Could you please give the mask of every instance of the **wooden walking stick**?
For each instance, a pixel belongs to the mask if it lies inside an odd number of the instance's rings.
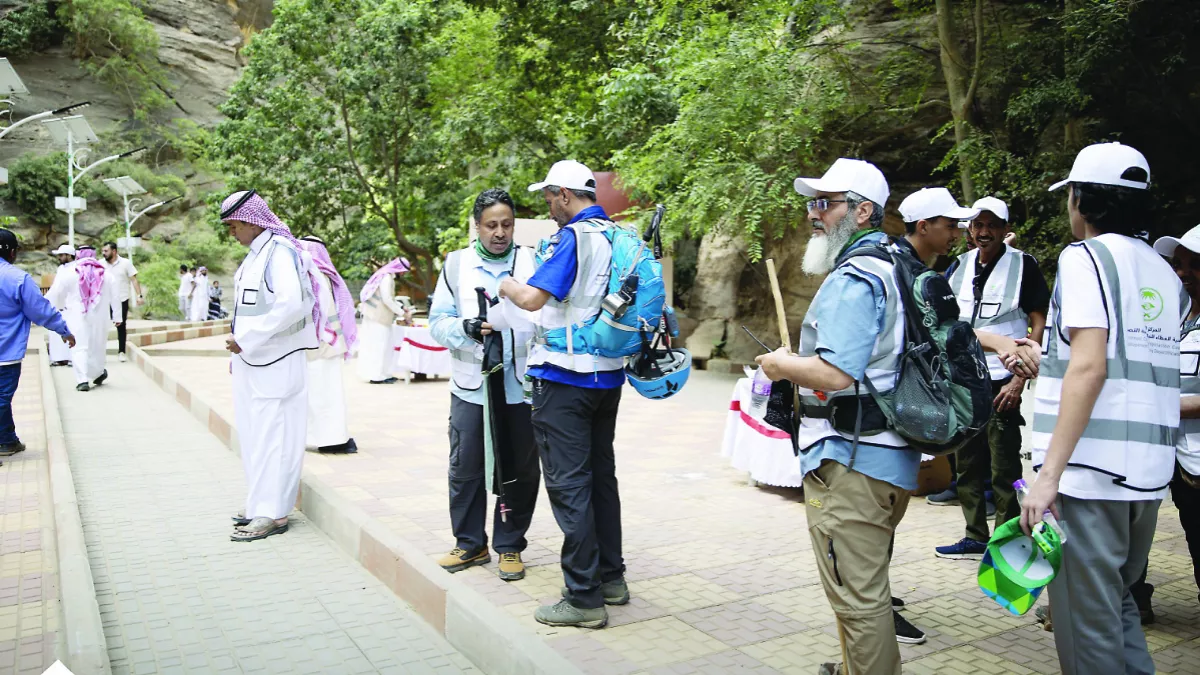
[[[775,303],[781,343],[791,352],[790,332],[787,325],[784,304],[773,259],[767,259],[766,264],[771,288]]]

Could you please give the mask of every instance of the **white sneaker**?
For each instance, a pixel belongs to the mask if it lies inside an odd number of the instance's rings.
[[[118,361],[121,362],[125,362],[127,361],[127,357],[125,353],[119,353],[118,356]]]

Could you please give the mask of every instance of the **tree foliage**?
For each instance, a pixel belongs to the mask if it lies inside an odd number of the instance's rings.
[[[169,103],[166,72],[157,57],[159,42],[158,34],[137,6],[129,0],[69,0],[58,7],[58,18],[73,37],[75,54],[91,74],[109,86],[140,118],[147,119],[150,112]]]
[[[52,44],[60,28],[55,20],[46,0],[37,0],[22,7],[16,8],[0,16],[0,54],[10,58],[21,58],[38,51]]]

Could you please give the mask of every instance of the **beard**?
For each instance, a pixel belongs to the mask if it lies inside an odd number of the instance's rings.
[[[853,211],[848,211],[836,224],[832,232],[827,231],[824,236],[811,236],[805,250],[801,265],[802,271],[806,274],[816,276],[826,275],[833,269],[837,258],[842,249],[858,228],[857,222]]]

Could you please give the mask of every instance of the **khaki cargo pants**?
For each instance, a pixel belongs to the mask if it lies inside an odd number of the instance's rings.
[[[901,661],[892,614],[890,584],[888,576],[892,536],[906,510],[910,496],[908,491],[848,469],[837,461],[825,460],[819,468],[806,474],[803,483],[809,531],[824,590],[837,618],[842,654],[844,675],[900,675]]]

